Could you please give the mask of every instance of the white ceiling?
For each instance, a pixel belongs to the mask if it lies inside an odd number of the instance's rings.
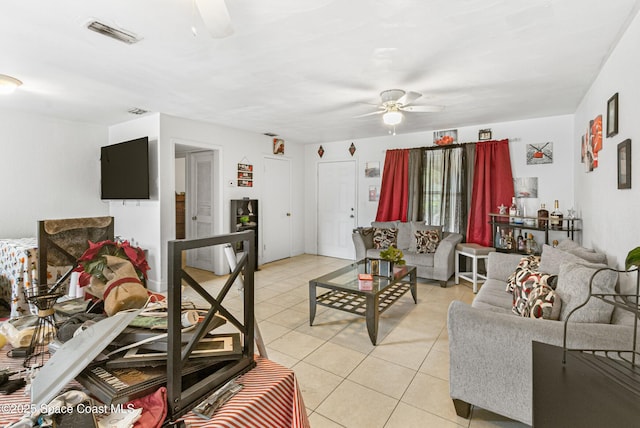
[[[132,107],[220,124],[259,133],[272,132],[290,142],[313,143],[386,135],[388,131],[379,115],[360,118],[353,117],[374,110],[380,90],[399,88],[424,94],[415,104],[444,105],[444,112],[407,114],[396,132],[401,133],[573,113],[613,47],[639,9],[639,0],[226,0],[235,32],[225,39],[211,39],[190,0],[4,0],[0,17],[0,72],[21,79],[25,84],[13,95],[0,98],[0,108],[27,111],[73,120],[109,125],[136,118],[127,112]],[[144,39],[136,45],[127,45],[92,32],[83,27],[91,17],[132,32]],[[199,33],[195,37],[191,29],[194,24]]]

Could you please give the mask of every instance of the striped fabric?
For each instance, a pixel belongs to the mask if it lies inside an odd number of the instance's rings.
[[[265,358],[256,356],[257,367],[239,378],[238,382],[243,384],[244,388],[216,412],[211,420],[204,420],[191,413],[182,418],[188,427],[242,428],[240,427],[253,428],[310,428],[303,400],[293,371]]]
[[[216,412],[211,420],[204,420],[190,412],[182,418],[188,427],[221,427],[236,428],[245,427],[258,428],[262,427],[269,428],[310,428],[302,396],[293,371],[265,358],[256,356],[257,366],[239,378],[238,382],[243,384],[244,388]],[[22,390],[10,395],[0,395],[0,426],[4,426],[21,418],[25,410],[29,410],[29,397]],[[13,359],[6,357],[3,353],[0,357],[0,368],[9,367],[15,369],[21,369],[22,359]]]

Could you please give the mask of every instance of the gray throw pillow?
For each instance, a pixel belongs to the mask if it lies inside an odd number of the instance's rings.
[[[417,244],[419,239],[415,232],[421,231],[428,230],[433,230],[437,231],[441,241],[442,239],[442,226],[437,226],[427,225],[423,222],[419,221],[412,221],[411,224],[411,235],[410,233],[411,238],[409,246],[409,251],[413,252],[417,252]]]
[[[368,248],[373,248],[373,240],[374,228],[372,227],[361,227],[357,228],[358,232],[361,236],[365,246],[365,248],[370,249]]]
[[[567,263],[585,263],[586,261],[578,256],[551,246],[544,243],[538,271],[551,274],[559,274],[561,265]]]
[[[593,297],[589,298],[589,282],[592,275],[603,266],[572,263],[565,263],[561,265],[556,292],[561,299],[562,305],[559,320],[566,320],[569,313],[589,299],[587,304],[571,315],[569,322],[592,323],[610,323],[614,306]],[[617,272],[610,270],[603,270],[594,277],[592,287],[592,293],[614,293],[617,278]]]
[[[580,247],[580,244],[570,239],[565,239],[561,241],[560,241],[556,248],[564,251],[568,251],[572,249]]]
[[[607,264],[607,259],[606,254],[598,252],[582,247],[579,247],[568,250],[568,252],[581,258],[591,263],[603,264]]]
[[[388,229],[397,228],[397,221],[390,221],[388,222],[372,222],[371,225],[372,227],[377,228],[384,229]]]

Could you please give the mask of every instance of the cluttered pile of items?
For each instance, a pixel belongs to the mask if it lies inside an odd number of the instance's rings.
[[[18,389],[25,386],[30,395],[29,411],[21,420],[9,426],[18,428],[38,426],[127,427],[146,417],[144,426],[161,426],[167,418],[172,419],[190,410],[204,418],[210,418],[217,407],[243,387],[232,379],[253,367],[253,328],[253,312],[243,315],[243,323],[223,307],[223,300],[240,273],[246,274],[247,260],[242,260],[217,295],[212,296],[182,269],[171,273],[168,295],[153,293],[144,287],[148,267],[143,251],[125,242],[93,242],[69,273],[76,272],[80,286],[85,288],[84,297],[68,298],[63,290],[68,274],[49,286],[36,286],[29,292],[28,301],[37,307],[36,314],[8,321],[0,326],[0,333],[5,335],[13,347],[7,355],[23,359],[25,370],[0,372],[0,381],[11,382]],[[208,304],[203,307],[181,298],[183,284],[189,284]],[[83,407],[98,410],[90,412],[82,411]]]

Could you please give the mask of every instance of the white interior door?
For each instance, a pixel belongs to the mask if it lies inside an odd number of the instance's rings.
[[[193,239],[214,236],[214,175],[214,151],[205,151],[203,152],[188,153],[187,158],[189,167],[187,201],[188,205],[186,223],[186,233],[187,239]],[[204,248],[187,251],[187,265],[214,272],[214,257],[213,248]]]
[[[317,232],[318,240],[318,254],[326,256],[348,259],[355,259],[355,251],[351,237],[352,231],[356,224],[356,161],[341,161],[339,162],[323,162],[318,164],[318,228]]]
[[[289,159],[266,157],[265,159],[263,199],[260,203],[263,221],[260,227],[262,234],[263,263],[265,263],[290,257],[292,248],[291,239],[292,218],[291,205],[291,168]]]

